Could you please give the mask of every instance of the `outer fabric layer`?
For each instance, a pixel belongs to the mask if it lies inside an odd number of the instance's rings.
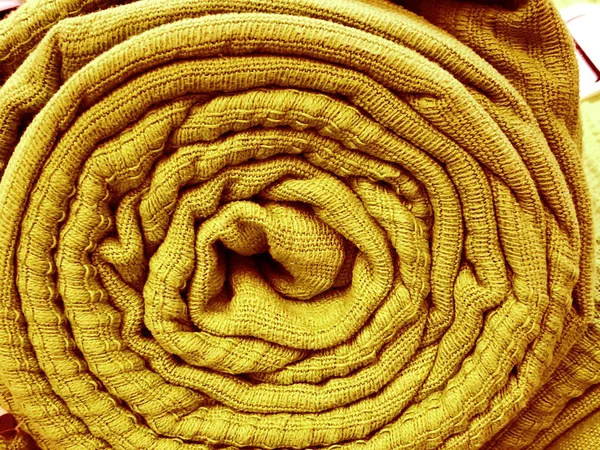
[[[549,442],[553,442],[546,448],[553,450],[567,449],[572,450],[587,450],[595,447],[600,440],[600,397],[598,387],[594,385],[582,395],[570,401],[566,408],[560,413],[550,428],[546,430],[536,441],[534,448],[544,448]],[[581,106],[581,114],[583,137],[583,155],[584,171],[589,184],[592,196],[593,214],[595,225],[596,266],[595,299],[600,298],[600,278],[598,261],[600,260],[600,97],[596,96],[582,101]],[[556,7],[563,8],[579,2],[572,0],[555,0]],[[587,0],[586,3],[600,3],[598,0]]]
[[[78,449],[364,448],[371,449],[499,449],[544,448],[568,428],[564,416],[600,382],[599,325],[594,283],[592,207],[583,169],[575,65],[572,46],[552,4],[539,0],[504,2],[425,1],[419,2],[283,0],[143,0],[125,4],[78,0],[31,0],[0,24],[0,302],[0,402],[18,417],[22,430],[9,448]]]

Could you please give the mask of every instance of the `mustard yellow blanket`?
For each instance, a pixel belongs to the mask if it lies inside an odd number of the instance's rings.
[[[594,241],[590,195],[583,168],[575,59],[568,34],[550,0],[332,0],[31,0],[0,23],[0,402],[21,424],[16,437],[0,444],[9,449],[372,449],[543,449],[558,445],[562,435],[600,407],[600,330],[594,285]]]

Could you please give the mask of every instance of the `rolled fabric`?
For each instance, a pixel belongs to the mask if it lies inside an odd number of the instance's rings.
[[[557,417],[600,380],[598,311],[592,287],[593,259],[592,213],[582,165],[575,62],[572,45],[554,7],[546,0],[497,1],[271,0],[143,0],[132,2],[90,0],[29,0],[0,24],[0,402],[20,421],[12,448],[76,449],[266,449],[285,448],[374,449],[517,449],[548,444],[565,429],[553,426]]]

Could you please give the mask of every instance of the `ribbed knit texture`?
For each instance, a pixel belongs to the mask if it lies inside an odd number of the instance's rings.
[[[558,417],[550,428],[538,440],[540,444],[532,449],[545,447],[541,444],[553,440],[548,450],[587,450],[597,448],[600,442],[600,386],[595,385],[587,390],[583,395],[572,400]],[[591,190],[596,240],[596,268],[595,295],[597,303],[600,298],[600,97],[596,97],[583,101],[581,106],[583,130],[583,152],[584,170]],[[592,366],[589,370],[598,370]]]
[[[543,449],[590,415],[600,376],[600,326],[594,280],[594,236],[591,198],[583,167],[575,62],[570,37],[549,0],[496,1],[418,0],[393,3],[382,0],[143,0],[127,3],[93,0],[30,0],[0,24],[0,353],[0,401],[22,424],[17,438],[2,445],[11,449],[236,449],[315,448],[391,450],[404,449]]]
[[[531,450],[546,448],[550,450],[588,450],[597,448],[600,442],[600,386],[593,386],[581,395],[571,400],[555,420],[551,427],[544,431],[538,438]],[[600,95],[584,100],[581,104],[581,114],[583,137],[583,160],[584,170],[592,196],[592,206],[595,228],[596,244],[596,277],[594,294],[596,302],[600,301]],[[577,0],[555,0],[557,7],[561,8],[581,3]],[[600,0],[586,0],[586,3],[600,4]],[[590,370],[597,370],[594,365]]]

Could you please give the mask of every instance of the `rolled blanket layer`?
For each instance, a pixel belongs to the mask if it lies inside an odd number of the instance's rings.
[[[568,37],[552,6],[544,0],[502,2],[343,0],[169,0],[112,1],[91,0],[30,0],[0,24],[0,335],[0,402],[20,420],[19,434],[8,445],[16,449],[360,449],[502,449],[543,448],[563,431],[557,424],[569,403],[600,382],[599,335],[592,286],[593,259],[591,208],[581,162],[575,63]]]

